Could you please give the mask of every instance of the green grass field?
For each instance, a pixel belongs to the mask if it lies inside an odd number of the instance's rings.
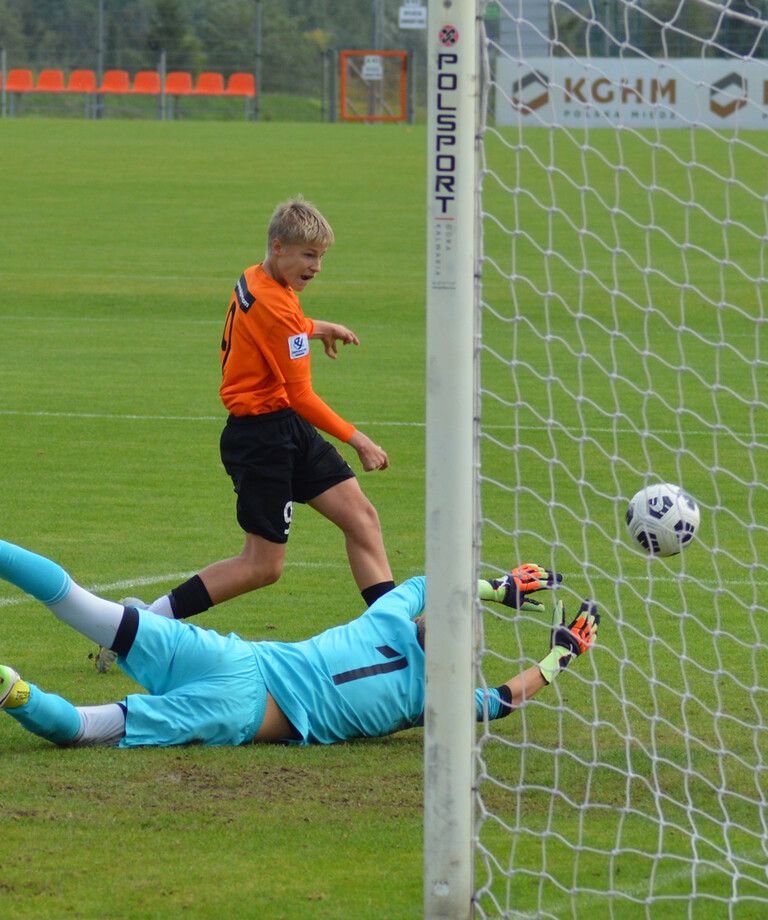
[[[423,131],[282,125],[20,120],[0,122],[5,177],[0,265],[2,344],[0,418],[3,467],[2,536],[56,558],[81,583],[115,599],[132,592],[152,600],[199,566],[241,550],[231,486],[218,460],[218,439],[224,416],[218,397],[218,345],[231,288],[244,267],[263,258],[267,220],[276,202],[298,192],[317,202],[332,222],[338,241],[304,300],[306,312],[354,327],[362,342],[331,363],[320,353],[314,360],[315,387],[336,409],[380,441],[390,453],[392,470],[362,478],[381,515],[397,580],[423,570],[424,395]],[[0,817],[6,855],[0,883],[4,916],[17,918],[218,916],[229,907],[241,917],[418,917],[421,910],[421,733],[330,750],[57,751],[3,718],[0,765]],[[284,577],[276,587],[199,618],[200,623],[254,638],[298,639],[363,611],[334,528],[306,509],[298,509]],[[0,656],[41,685],[83,703],[118,699],[133,686],[121,673],[96,674],[89,644],[8,586],[0,589]]]
[[[610,136],[592,131],[593,154],[549,149],[550,135],[531,133],[529,154],[490,144],[486,193],[500,221],[486,228],[486,251],[501,267],[484,269],[482,562],[490,570],[535,557],[565,573],[567,601],[594,595],[604,611],[599,649],[521,713],[497,724],[481,746],[480,806],[491,814],[479,828],[479,916],[657,920],[761,920],[766,914],[764,830],[766,701],[759,674],[765,643],[766,473],[764,320],[758,285],[764,215],[752,197],[735,189],[739,224],[713,238],[723,206],[706,170],[691,193],[710,209],[682,215],[671,197],[649,198],[645,182],[683,188],[685,161],[624,140],[627,172],[610,172],[618,156]],[[425,131],[421,127],[35,119],[0,120],[4,181],[0,254],[2,537],[54,557],[82,584],[112,599],[133,593],[151,600],[203,565],[240,551],[232,488],[219,462],[218,344],[231,287],[243,268],[263,258],[265,224],[276,201],[299,192],[317,203],[334,226],[337,241],[302,301],[307,314],[348,324],[362,340],[333,363],[316,351],[312,374],[319,394],[388,449],[392,469],[360,478],[378,509],[397,581],[424,570]],[[2,716],[0,726],[1,913],[13,919],[215,917],[228,908],[238,917],[404,920],[422,915],[422,739],[420,731],[325,749],[56,750]],[[296,513],[284,576],[279,584],[206,613],[198,623],[255,639],[296,640],[362,611],[340,539],[326,521],[301,507]],[[34,682],[80,703],[111,701],[134,689],[124,674],[96,674],[89,644],[9,586],[0,586],[0,657]],[[677,560],[648,560],[629,548],[622,519],[626,500],[649,473],[684,483],[703,504],[701,540]],[[542,624],[488,619],[484,674],[491,683],[545,651]],[[738,254],[747,274],[694,258],[702,241]],[[758,186],[765,183],[765,162],[757,150],[737,165]],[[703,139],[696,155],[718,169],[730,154]],[[706,298],[722,284],[736,311],[717,308]],[[682,242],[692,250],[689,279],[679,257]],[[501,186],[519,182],[527,194],[507,197]],[[504,225],[525,228],[513,242]],[[578,232],[587,216],[595,237]]]

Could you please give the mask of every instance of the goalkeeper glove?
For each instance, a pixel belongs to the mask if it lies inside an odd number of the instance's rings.
[[[554,573],[536,564],[521,564],[500,579],[481,580],[479,587],[480,598],[484,600],[495,601],[518,610],[539,612],[543,610],[543,604],[529,596],[532,592],[554,587],[562,581],[562,575]]]
[[[565,624],[565,610],[562,600],[555,605],[551,638],[551,652],[538,664],[542,674],[548,684],[552,683],[559,673],[565,669],[573,659],[587,651],[595,642],[600,621],[600,615],[595,604],[586,599],[581,605],[577,615],[567,628]]]

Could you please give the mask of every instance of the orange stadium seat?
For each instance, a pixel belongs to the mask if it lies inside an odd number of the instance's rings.
[[[26,69],[12,69],[7,73],[6,88],[6,92],[30,92],[33,88],[33,77],[31,71]]]
[[[98,90],[99,93],[113,93],[120,94],[129,92],[129,88],[130,80],[128,72],[124,70],[109,70],[104,73],[101,85]]]
[[[94,71],[90,70],[73,70],[69,75],[66,90],[67,92],[88,93],[96,93],[96,79]]]
[[[35,92],[63,92],[65,88],[63,72],[60,70],[48,69],[39,72],[35,88]]]
[[[211,72],[204,72],[199,75],[194,93],[198,95],[222,95],[224,92],[224,79],[222,74]]]
[[[192,93],[192,78],[190,72],[172,71],[167,74],[165,84],[165,94],[174,96],[185,95]]]
[[[33,76],[31,70],[25,69],[13,69],[8,72],[6,84],[6,92],[31,92],[33,89]]]
[[[234,73],[229,78],[226,91],[226,95],[251,97],[255,96],[255,81],[253,75],[249,73]]]
[[[134,82],[131,93],[152,94],[156,95],[160,94],[161,88],[160,76],[158,72],[152,71],[138,71],[134,78]]]

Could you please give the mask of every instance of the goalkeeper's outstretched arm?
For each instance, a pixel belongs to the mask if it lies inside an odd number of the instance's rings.
[[[507,715],[550,683],[575,659],[592,647],[596,640],[600,619],[596,604],[586,599],[581,605],[576,616],[569,625],[565,625],[565,610],[562,600],[555,604],[549,652],[539,663],[516,675],[504,684],[486,692],[478,689],[476,693],[477,719],[482,722],[487,712],[488,719],[498,719]]]

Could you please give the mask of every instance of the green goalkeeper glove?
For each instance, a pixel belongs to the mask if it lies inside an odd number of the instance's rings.
[[[552,683],[559,673],[565,669],[573,659],[587,651],[595,642],[600,621],[600,615],[595,604],[588,599],[581,604],[577,615],[567,628],[565,624],[565,609],[562,601],[558,601],[554,610],[551,638],[551,652],[538,664],[542,674],[548,684]]]
[[[562,581],[562,576],[546,569],[539,565],[530,563],[519,565],[500,579],[481,580],[479,584],[479,595],[482,600],[494,601],[518,610],[540,612],[545,608],[543,604],[529,596],[532,592],[554,587]]]

